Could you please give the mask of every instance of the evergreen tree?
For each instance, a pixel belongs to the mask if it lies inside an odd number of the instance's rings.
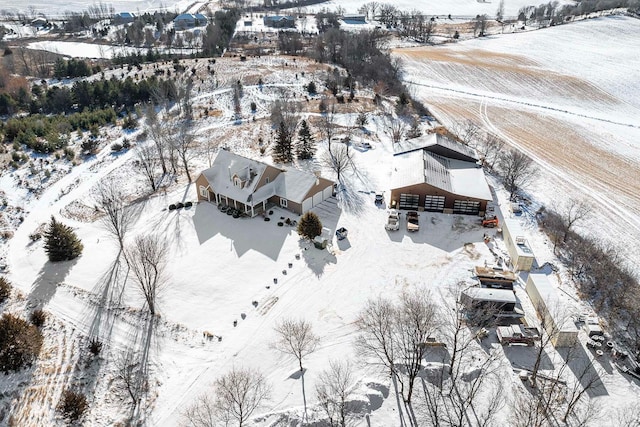
[[[3,277],[0,277],[0,304],[1,304],[6,301],[9,297],[11,293],[11,286],[10,282]]]
[[[315,142],[308,125],[306,120],[302,120],[300,129],[298,133],[298,143],[296,149],[297,158],[301,160],[310,159],[314,156],[316,150],[315,146]]]
[[[321,234],[322,230],[322,224],[319,218],[315,213],[311,212],[307,212],[299,220],[297,228],[298,234],[310,239],[312,239]]]
[[[44,235],[45,239],[45,250],[51,262],[64,261],[73,259],[81,255],[83,249],[83,245],[77,236],[70,227],[59,222],[52,216],[51,221]]]
[[[7,373],[10,371],[17,371],[26,364],[29,364],[38,356],[43,340],[41,333],[37,328],[21,318],[8,314],[4,314],[0,319],[0,371]]]
[[[281,121],[277,132],[277,136],[276,145],[274,149],[274,160],[277,162],[290,163],[293,159],[292,135],[289,132],[284,122],[285,121]]]

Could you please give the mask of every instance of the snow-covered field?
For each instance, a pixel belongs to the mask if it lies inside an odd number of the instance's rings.
[[[490,17],[495,17],[500,1],[457,0],[445,0],[437,1],[433,0],[416,2],[408,0],[390,0],[379,2],[382,3],[391,4],[403,11],[419,10],[429,15],[436,15],[443,17],[448,15],[457,16],[474,17],[477,15],[485,14]],[[365,4],[371,2],[368,0],[332,0],[316,5],[308,7],[305,10],[318,10],[322,8],[326,8],[330,10],[335,10],[339,7],[343,8],[347,13],[358,13],[358,10]],[[534,0],[509,0],[504,2],[505,16],[511,16],[516,17],[520,8],[524,6],[536,6],[542,2]],[[557,2],[561,5],[574,3],[570,0],[564,0]]]
[[[640,20],[619,16],[612,16],[533,32],[477,39],[452,45],[412,49],[398,49],[395,53],[404,63],[406,80],[414,83],[413,88],[432,109],[438,118],[448,123],[470,119],[532,155],[542,167],[543,172],[531,192],[544,203],[559,205],[568,194],[583,197],[593,203],[595,216],[583,229],[616,245],[628,259],[637,259],[640,254],[640,196],[640,181],[632,178],[640,175],[640,105],[638,99],[640,55],[635,47],[640,41]]]

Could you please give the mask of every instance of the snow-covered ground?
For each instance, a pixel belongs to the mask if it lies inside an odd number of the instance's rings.
[[[386,208],[374,205],[374,192],[389,191],[393,150],[379,111],[369,115],[368,136],[357,131],[356,141],[370,142],[372,149],[355,148],[356,173],[346,174],[347,191],[315,208],[326,228],[346,227],[350,232],[346,241],[333,240],[329,250],[319,250],[299,238],[293,228],[258,219],[233,219],[208,203],[195,204],[192,208],[168,211],[169,203],[196,200],[195,188],[183,181],[133,204],[139,215],[128,241],[141,234],[158,233],[165,239],[170,258],[167,283],[159,302],[160,319],[152,322],[143,312],[143,302],[130,279],[126,279],[123,265],[116,263],[118,248],[94,217],[92,194],[96,182],[115,178],[133,196],[138,196],[143,185],[133,170],[134,150],[114,155],[107,148],[70,170],[36,198],[23,199],[24,217],[6,249],[9,278],[25,298],[13,303],[16,310],[42,305],[53,316],[46,329],[48,347],[35,369],[3,377],[2,390],[30,389],[30,394],[13,402],[19,425],[62,425],[53,412],[63,386],[80,384],[92,403],[85,423],[98,426],[124,423],[130,408],[112,380],[117,359],[125,350],[134,350],[148,368],[151,390],[143,406],[149,410],[140,415],[150,426],[179,426],[182,412],[199,395],[208,391],[213,380],[233,367],[248,366],[261,370],[273,386],[273,397],[252,424],[262,426],[300,425],[303,402],[295,361],[272,350],[274,324],[285,317],[306,317],[321,337],[320,348],[306,360],[305,386],[312,419],[318,419],[314,386],[330,359],[353,359],[356,366],[357,394],[364,403],[358,425],[398,426],[398,406],[388,376],[363,363],[353,349],[354,320],[366,299],[380,295],[393,297],[407,289],[427,289],[436,300],[451,303],[449,289],[461,282],[471,282],[472,267],[495,259],[490,250],[504,251],[500,237],[489,231],[494,240],[487,246],[478,218],[420,212],[420,232],[384,231]],[[304,99],[304,86],[311,78],[320,81],[327,67],[285,57],[261,57],[240,62],[233,58],[218,59],[214,66],[216,79],[196,83],[196,117],[206,105],[210,116],[199,119],[199,139],[216,138],[236,152],[269,161],[258,152],[257,136],[269,139],[270,128],[266,120],[271,102],[280,97]],[[419,94],[438,101],[433,110],[446,120],[455,117],[449,111],[474,102],[484,106],[484,124],[488,126],[511,113],[513,93],[498,93],[495,106],[475,100],[470,87],[458,86],[456,98],[447,87],[434,89],[436,85],[453,83],[424,72],[422,63],[406,59],[410,78],[427,86],[416,85]],[[29,235],[53,215],[75,228],[85,247],[83,255],[75,261],[55,264],[47,262],[41,242],[31,242]],[[616,410],[639,400],[640,388],[612,368],[602,373],[607,395],[596,398],[603,408],[603,420],[612,420]],[[502,357],[501,375],[509,392],[521,388],[512,368],[530,358],[535,349],[505,349],[492,338],[485,346]],[[556,262],[546,238],[540,234],[530,212],[517,218],[522,224],[539,263]],[[230,84],[241,78],[245,89],[242,111],[252,99],[258,103],[255,123],[247,112],[242,124],[234,124]],[[575,315],[588,309],[576,299],[571,284],[558,275],[567,311]],[[87,338],[99,337],[106,345],[98,361],[87,361]],[[549,93],[553,103],[533,108],[536,112],[560,103],[563,108],[587,113],[590,109]],[[0,178],[1,189],[7,194],[21,194],[18,173]],[[554,193],[537,183],[533,192],[535,204],[565,188],[556,184]],[[494,179],[489,179],[497,193],[495,203],[508,216],[506,196]],[[520,285],[516,290],[531,322],[536,322],[532,307]],[[569,124],[602,129],[574,113]],[[354,121],[348,105],[337,116],[342,126]],[[298,218],[289,211],[274,207],[272,219]],[[630,120],[636,110],[624,110],[613,96],[609,107],[629,112],[618,120]],[[192,166],[195,171],[207,167],[206,155],[199,155]],[[317,99],[311,99],[306,117],[315,119]],[[602,127],[616,135],[620,125],[603,121]],[[310,171],[323,167],[318,161],[299,164]],[[372,94],[365,91],[356,93],[362,107]],[[209,64],[202,60],[188,65],[204,71]],[[502,411],[499,425],[507,425],[508,404]],[[221,341],[204,339],[204,331],[223,337]],[[607,355],[594,363],[611,368]],[[594,112],[601,115],[605,108],[595,102]],[[611,230],[610,224],[599,224],[597,231]],[[111,129],[112,140],[125,136]],[[484,88],[480,99],[490,97],[490,90]],[[634,237],[617,231],[619,239]],[[533,96],[523,90],[516,96]],[[603,153],[617,153],[604,146]],[[260,77],[265,85],[255,84]]]

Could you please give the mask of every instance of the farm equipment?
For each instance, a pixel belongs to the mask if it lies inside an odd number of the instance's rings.
[[[494,216],[485,216],[482,220],[482,226],[484,227],[491,228],[498,227],[499,225],[499,221],[497,217],[498,216],[492,215]]]
[[[499,342],[503,345],[518,344],[524,344],[528,346],[533,346],[536,341],[540,340],[540,334],[537,328],[533,327],[525,327],[521,325],[511,325],[509,326],[501,326],[497,327],[497,334]]]

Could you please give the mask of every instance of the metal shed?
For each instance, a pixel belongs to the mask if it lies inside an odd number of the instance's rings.
[[[557,347],[570,347],[576,344],[578,339],[578,329],[575,324],[567,313],[558,295],[557,291],[546,274],[530,274],[527,281],[526,287],[526,291],[537,312],[539,317],[542,321],[542,325],[547,333],[551,338],[552,344]]]
[[[511,263],[515,270],[524,271],[529,271],[533,265],[535,257],[528,243],[524,233],[518,221],[513,219],[505,218],[503,225],[503,238],[511,259]]]

